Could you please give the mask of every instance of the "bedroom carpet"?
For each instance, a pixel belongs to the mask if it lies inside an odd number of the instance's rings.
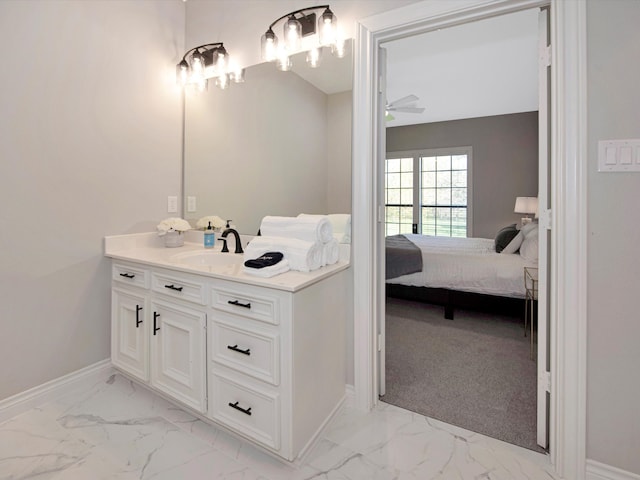
[[[460,310],[456,310],[454,321],[444,319],[442,307],[418,302],[388,298],[386,305],[386,391],[381,401],[454,425],[539,452],[543,451],[536,443],[536,362],[529,358],[530,338],[523,335],[523,321],[517,318]]]

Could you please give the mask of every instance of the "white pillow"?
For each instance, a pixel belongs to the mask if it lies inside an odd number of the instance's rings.
[[[520,253],[521,257],[528,261],[538,263],[538,254],[539,238],[537,234],[539,230],[535,229],[535,235],[533,231],[528,234],[525,238],[520,247]]]
[[[521,245],[525,237],[521,230],[510,242],[501,252],[501,254],[513,254],[517,252]]]
[[[537,235],[537,230],[539,226],[540,225],[536,222],[531,222],[522,226],[520,230],[526,238],[532,231],[534,231],[535,229]]]

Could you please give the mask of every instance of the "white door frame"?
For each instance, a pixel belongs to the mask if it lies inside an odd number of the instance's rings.
[[[378,282],[383,243],[376,233],[379,219],[378,174],[374,159],[378,156],[378,117],[382,106],[378,99],[378,48],[381,43],[443,27],[547,4],[551,4],[552,65],[551,140],[551,185],[554,208],[552,218],[552,254],[549,278],[551,285],[550,305],[551,321],[551,400],[550,448],[551,460],[558,475],[569,480],[584,478],[586,458],[586,147],[586,5],[581,0],[427,0],[365,19],[357,23],[354,74],[352,247],[352,261],[354,269],[354,375],[355,402],[358,410],[369,411],[377,404],[377,341],[378,299],[385,292]]]

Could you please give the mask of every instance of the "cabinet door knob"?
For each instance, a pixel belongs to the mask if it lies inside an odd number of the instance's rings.
[[[239,406],[239,402],[237,401],[234,403],[228,403],[229,406],[245,414],[250,416],[252,415],[251,408],[245,409]]]
[[[159,313],[155,312],[153,314],[153,335],[155,336],[157,331],[161,330],[160,329],[157,325],[157,319],[160,315]]]
[[[139,316],[140,311],[142,311],[142,307],[138,305],[136,305],[136,328],[139,328],[139,326],[143,321],[139,319],[140,314]]]
[[[234,351],[245,355],[250,356],[250,348],[248,348],[245,350],[240,349],[237,344],[232,346],[228,345],[227,348]]]

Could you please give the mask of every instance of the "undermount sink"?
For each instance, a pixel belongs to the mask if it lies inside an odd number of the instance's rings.
[[[242,262],[243,257],[244,256],[232,253],[223,253],[218,250],[214,250],[210,251],[196,251],[181,253],[173,256],[172,261],[183,264],[193,266],[224,266],[238,264]]]

